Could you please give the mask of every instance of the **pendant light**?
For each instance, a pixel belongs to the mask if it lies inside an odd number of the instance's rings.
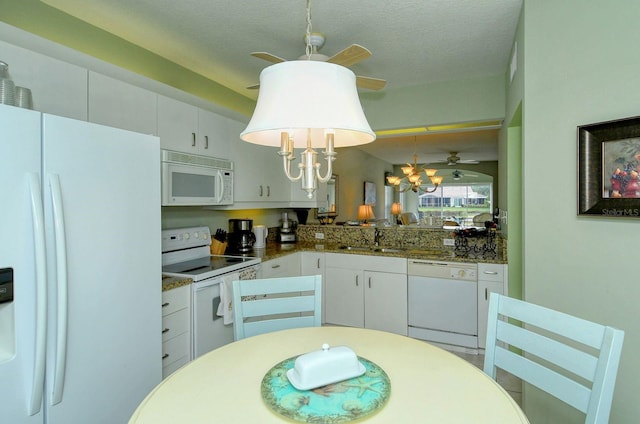
[[[332,176],[332,163],[336,158],[336,147],[356,146],[374,141],[376,136],[368,124],[358,97],[355,74],[343,66],[325,62],[312,61],[310,0],[307,1],[306,59],[278,63],[265,68],[260,75],[260,91],[253,115],[247,127],[240,135],[242,140],[260,145],[281,147],[277,154],[282,157],[284,172],[291,181],[302,181],[302,190],[307,191],[307,198],[311,198],[319,183],[326,183]],[[294,148],[305,148],[301,155],[298,175],[292,175],[291,164],[295,161]],[[321,165],[317,159],[318,154],[313,148],[322,148],[327,165],[325,175],[321,175]]]

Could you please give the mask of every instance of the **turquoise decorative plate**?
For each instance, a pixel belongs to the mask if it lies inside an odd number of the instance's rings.
[[[264,401],[269,408],[278,414],[298,422],[320,423],[325,424],[350,422],[372,414],[385,405],[389,397],[391,388],[388,376],[378,365],[361,357],[357,357],[366,369],[365,375],[307,391],[301,391],[294,388],[290,383],[285,373],[294,366],[296,357],[292,357],[281,362],[270,369],[263,378],[261,386],[261,393]]]

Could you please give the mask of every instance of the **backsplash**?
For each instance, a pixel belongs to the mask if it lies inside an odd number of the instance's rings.
[[[454,246],[444,246],[443,239],[454,239],[454,234],[452,230],[446,230],[439,228],[430,228],[414,226],[374,227],[352,226],[318,225],[298,225],[297,230],[298,241],[356,246],[374,246],[376,228],[381,234],[379,246],[394,247],[409,249],[454,251]],[[496,237],[497,253],[506,260],[507,250],[506,240],[499,232]],[[324,239],[317,239],[315,234],[323,234]]]

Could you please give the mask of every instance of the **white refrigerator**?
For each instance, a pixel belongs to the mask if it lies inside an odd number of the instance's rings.
[[[125,424],[136,407],[161,379],[161,276],[160,155],[158,138],[8,106],[0,105],[0,297],[0,307],[0,422],[10,424],[44,423],[51,424]]]

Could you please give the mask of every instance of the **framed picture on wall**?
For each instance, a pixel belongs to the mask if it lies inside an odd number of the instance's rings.
[[[366,204],[375,205],[376,203],[376,187],[375,183],[371,182],[366,182],[365,180],[364,185],[364,202],[362,203]]]
[[[578,200],[578,215],[585,215],[609,217],[640,217],[640,116],[618,120],[587,125],[578,127],[578,183],[579,187]]]

